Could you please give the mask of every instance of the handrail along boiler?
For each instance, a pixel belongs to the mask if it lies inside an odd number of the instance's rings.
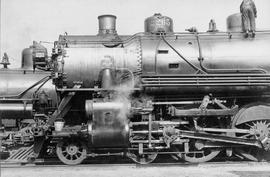
[[[125,155],[138,163],[144,164],[152,162],[160,154],[169,154],[175,159],[183,159],[189,162],[205,162],[214,158],[223,150],[229,157],[233,154],[253,160],[257,160],[262,157],[257,154],[267,154],[270,149],[270,107],[269,103],[270,67],[270,31],[258,31],[255,38],[244,38],[243,33],[237,29],[241,24],[229,26],[228,32],[209,31],[205,33],[198,32],[195,28],[190,28],[187,32],[179,33],[173,31],[173,19],[158,14],[145,19],[145,32],[130,36],[118,35],[116,29],[116,17],[112,15],[103,15],[98,17],[99,23],[99,31],[97,35],[90,36],[70,35],[60,35],[54,46],[51,57],[47,56],[47,50],[35,42],[30,48],[24,50],[22,68],[18,70],[12,70],[7,68],[0,70],[1,79],[0,92],[0,116],[6,131],[1,135],[3,150],[16,149],[17,144],[33,148],[28,157],[35,158],[56,153],[59,159],[66,164],[80,164],[87,156]],[[12,130],[7,124],[8,120],[13,120],[18,128]],[[239,15],[233,15],[228,18],[231,24],[238,21]],[[25,87],[11,87],[13,82],[15,86],[23,82]]]

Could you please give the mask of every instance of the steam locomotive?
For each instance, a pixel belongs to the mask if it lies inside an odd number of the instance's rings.
[[[173,32],[173,19],[159,14],[145,19],[145,32],[130,36],[118,35],[116,29],[116,17],[112,15],[103,15],[98,17],[99,23],[99,31],[97,35],[60,35],[49,56],[46,48],[37,42],[22,51],[22,67],[18,69],[10,69],[6,67],[0,70],[0,114],[2,131],[1,136],[1,151],[10,153],[7,160],[29,161],[37,158],[55,154],[64,163],[70,165],[80,164],[87,157],[121,155],[126,156],[138,163],[145,164],[154,161],[159,154],[169,154],[175,159],[195,163],[205,162],[214,159],[221,151],[229,156],[234,154],[252,160],[260,160],[267,157],[270,146],[270,106],[269,102],[270,92],[270,31],[257,31],[255,38],[245,38],[241,30],[241,19],[239,14],[234,14],[227,19],[228,25],[228,32],[221,32],[211,29],[207,32],[198,32],[195,28],[191,28],[186,32]]]

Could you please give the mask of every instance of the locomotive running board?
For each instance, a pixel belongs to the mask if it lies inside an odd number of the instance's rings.
[[[255,146],[261,148],[263,148],[261,142],[257,140],[247,139],[240,138],[236,137],[232,137],[220,135],[216,135],[204,133],[194,132],[187,131],[183,131],[179,130],[178,135],[179,136],[183,138],[183,137],[188,138],[198,139],[202,140],[206,140],[220,142],[235,144],[247,145],[251,146]]]

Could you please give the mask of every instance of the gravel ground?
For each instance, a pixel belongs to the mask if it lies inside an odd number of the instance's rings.
[[[210,164],[194,165],[186,166],[188,165],[173,165],[159,164],[148,166],[143,166],[131,164],[123,165],[111,164],[93,165],[67,166],[45,166],[40,167],[36,166],[32,167],[31,166],[19,167],[1,167],[1,177],[81,177],[85,176],[98,177],[183,177],[249,177],[270,177],[270,163],[262,162],[264,163],[253,163],[249,162],[249,163]]]

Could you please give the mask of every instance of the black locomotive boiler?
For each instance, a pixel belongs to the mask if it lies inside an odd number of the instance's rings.
[[[103,15],[98,17],[99,23],[99,30],[97,35],[60,35],[49,57],[46,49],[37,43],[23,51],[22,68],[15,70],[6,68],[0,69],[0,111],[1,123],[4,129],[1,135],[2,151],[11,153],[7,160],[27,160],[54,154],[65,164],[79,164],[87,157],[118,155],[125,155],[140,164],[150,163],[160,154],[171,154],[174,158],[196,163],[209,161],[223,151],[229,156],[233,154],[253,160],[259,160],[266,157],[270,148],[270,107],[269,102],[270,90],[270,31],[258,31],[255,38],[245,38],[241,30],[241,21],[238,14],[228,17],[228,32],[213,31],[199,32],[195,28],[191,28],[186,32],[173,32],[173,19],[159,14],[145,19],[145,31],[131,36],[118,35],[115,27],[116,17],[112,15]]]

